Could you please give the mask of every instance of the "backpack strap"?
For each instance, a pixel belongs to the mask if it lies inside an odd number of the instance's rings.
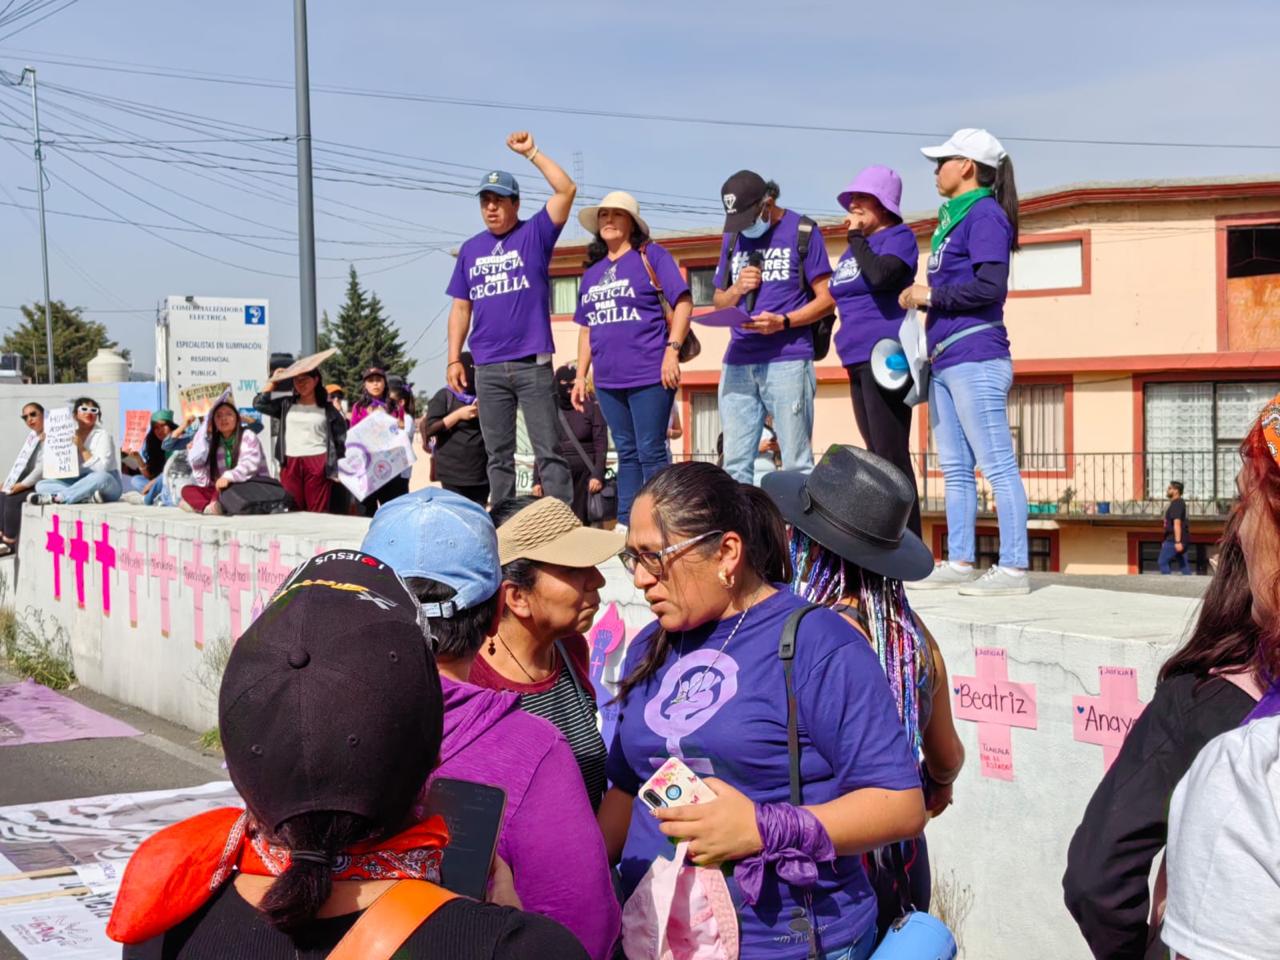
[[[732,271],[732,261],[738,245],[739,234],[735,231],[730,237],[728,247],[724,255],[724,270],[723,279],[720,286],[720,290],[727,290],[733,284]]]
[[[458,896],[436,884],[417,880],[401,880],[393,885],[364,912],[328,956],[328,960],[389,960],[419,927],[441,907]]]
[[[798,731],[798,711],[794,687],[793,668],[799,623],[809,612],[822,607],[817,604],[809,604],[792,612],[784,623],[779,644],[778,657],[783,666],[786,691],[788,748],[790,776],[790,803],[798,807],[802,802],[800,771],[800,749]]]
[[[813,235],[817,225],[811,218],[801,215],[797,231],[798,271],[803,291],[807,300],[812,301],[816,296],[805,271],[805,264],[810,248]]]

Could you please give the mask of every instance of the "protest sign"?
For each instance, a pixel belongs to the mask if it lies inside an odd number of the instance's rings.
[[[317,369],[323,362],[337,353],[338,348],[331,348],[300,359],[288,367],[277,373],[273,374],[272,381],[278,389],[282,383],[300,374]]]
[[[76,423],[70,410],[63,408],[56,408],[48,411],[45,418],[44,468],[43,475],[45,479],[62,479],[78,477],[80,472],[80,460],[75,443]]]
[[[415,456],[406,431],[400,422],[381,410],[377,410],[347,432],[345,457],[338,462],[339,481],[358,499],[362,500],[400,474],[413,463]]]
[[[190,416],[204,416],[224,394],[231,390],[231,385],[225,382],[194,385],[179,391],[180,407],[181,411],[180,415],[184,420]]]
[[[142,450],[147,434],[150,429],[150,413],[146,410],[127,410],[125,414],[125,429],[120,448],[123,451],[138,451]]]
[[[7,493],[18,482],[26,471],[27,464],[40,442],[40,436],[32,430],[28,435],[4,482],[2,489]]]

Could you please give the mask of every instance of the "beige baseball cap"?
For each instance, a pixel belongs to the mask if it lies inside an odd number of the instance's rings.
[[[646,221],[641,217],[639,203],[632,195],[624,191],[613,191],[604,196],[599,204],[581,209],[578,216],[581,224],[589,233],[598,233],[598,216],[601,209],[617,209],[628,213],[639,229],[647,238],[651,233]]]
[[[620,552],[625,544],[625,534],[584,526],[568,505],[554,497],[546,496],[524,508],[505,521],[497,530],[499,562],[504,565],[516,559],[525,559],[574,568],[581,568],[597,566]]]

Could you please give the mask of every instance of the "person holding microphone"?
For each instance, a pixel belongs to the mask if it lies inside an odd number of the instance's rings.
[[[945,198],[931,242],[927,285],[915,284],[901,293],[900,306],[927,310],[927,347],[933,368],[929,386],[929,411],[945,482],[945,498],[950,555],[919,588],[960,587],[959,593],[973,597],[1029,594],[1027,518],[1027,499],[1009,428],[1007,401],[1013,378],[1010,345],[1004,319],[1011,255],[1018,247],[1018,200],[1012,163],[999,141],[985,129],[960,129],[943,145],[921,149],[935,164],[937,191]],[[999,529],[1000,561],[978,579],[974,566],[977,502],[974,463],[991,483],[995,497]]]
[[[688,284],[671,254],[652,240],[635,198],[621,190],[607,194],[599,205],[581,210],[579,220],[592,235],[575,321],[580,325],[577,371],[571,398],[576,411],[587,412],[588,376],[593,367],[596,394],[618,454],[618,522],[628,524],[631,505],[642,484],[671,462],[666,438],[675,391],[680,382],[679,353],[689,330],[692,300]]]
[[[778,206],[779,186],[745,169],[731,176],[722,186],[721,197],[726,214],[723,244],[715,276],[714,306],[719,309],[741,306],[752,318],[734,329],[724,357],[718,400],[724,435],[724,469],[737,481],[750,484],[766,415],[772,414],[784,469],[809,471],[814,466],[811,443],[816,379],[814,369],[814,342],[810,326],[831,313],[834,305],[827,288],[831,269],[821,234],[812,220]]]

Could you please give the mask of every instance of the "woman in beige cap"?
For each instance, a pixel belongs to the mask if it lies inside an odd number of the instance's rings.
[[[606,748],[598,729],[595,692],[589,679],[588,645],[583,634],[590,627],[600,604],[599,590],[605,581],[596,566],[618,553],[626,542],[622,534],[583,526],[570,507],[558,499],[520,497],[501,503],[490,513],[498,530],[499,560],[502,566],[501,615],[496,632],[488,638],[471,668],[470,682],[476,686],[518,693],[523,710],[551,721],[568,740],[580,769],[593,809],[598,806],[605,789]]]
[[[580,325],[577,376],[573,390],[574,407],[583,411],[588,390],[588,374],[594,370],[595,391],[618,453],[618,520],[627,524],[631,505],[641,485],[671,461],[665,438],[674,396],[680,381],[679,354],[689,331],[692,302],[689,286],[672,256],[661,246],[651,241],[649,227],[640,215],[638,202],[629,194],[618,190],[605,196],[599,205],[581,210],[579,220],[592,237],[574,319]]]

